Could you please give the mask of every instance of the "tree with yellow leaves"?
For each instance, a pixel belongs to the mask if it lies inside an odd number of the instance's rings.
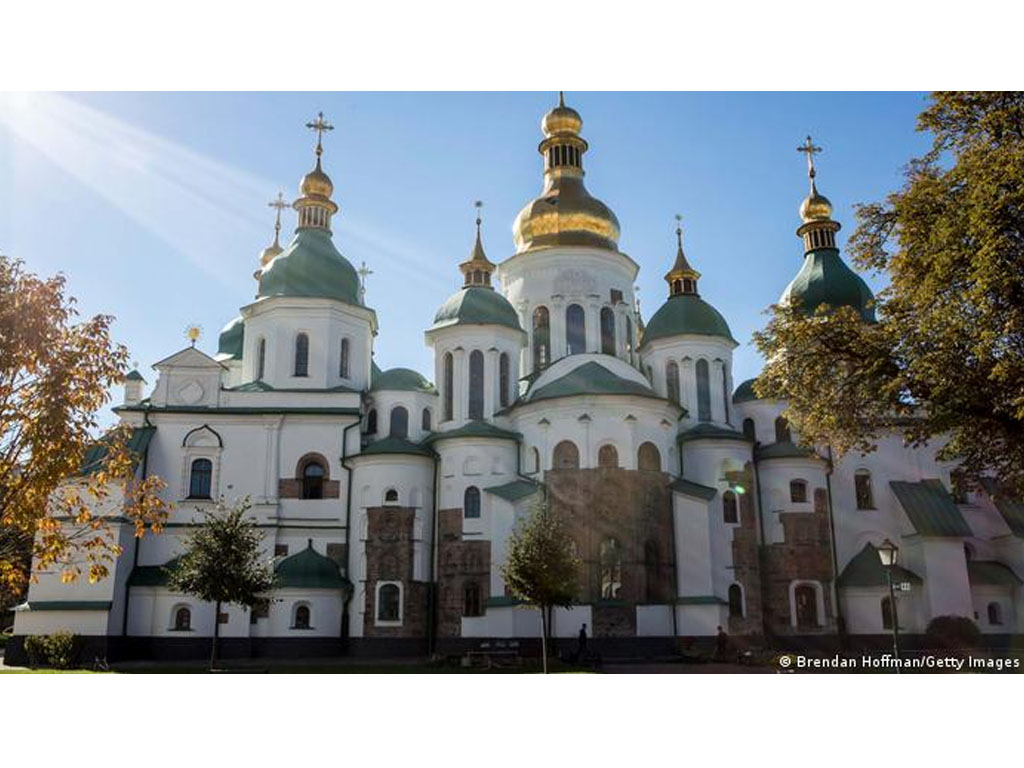
[[[138,457],[130,449],[131,427],[119,426],[97,440],[97,412],[108,401],[110,387],[122,381],[127,367],[128,351],[109,337],[113,318],[102,314],[79,323],[74,298],[67,296],[62,274],[45,280],[26,271],[22,262],[0,254],[0,608],[19,598],[28,583],[32,562],[36,570],[59,570],[65,583],[85,574],[92,582],[104,578],[120,550],[109,517],[116,515],[134,522],[137,537],[160,530],[167,512],[158,494],[165,484],[157,477],[137,478]]]

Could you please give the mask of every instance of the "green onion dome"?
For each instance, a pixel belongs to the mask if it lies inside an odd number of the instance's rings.
[[[329,231],[318,228],[299,228],[285,251],[272,260],[260,275],[258,297],[263,298],[278,296],[327,298],[353,305],[360,305],[359,295],[360,281],[356,270],[340,253],[333,244]]]
[[[377,372],[372,378],[371,391],[418,391],[432,394],[436,392],[435,386],[419,373],[411,369],[399,367]]]
[[[751,378],[744,381],[737,387],[732,396],[732,403],[737,404],[747,402],[755,401],[760,399],[754,390],[754,385],[755,379]]]
[[[735,344],[726,320],[717,310],[694,293],[682,293],[672,296],[661,306],[646,325],[643,332],[641,343],[645,344],[656,339],[682,335],[697,335],[721,337]]]
[[[344,589],[351,586],[349,581],[341,575],[338,565],[335,561],[319,553],[314,548],[310,539],[307,548],[277,563],[275,567],[275,586],[279,588],[311,588]]]
[[[821,248],[807,252],[801,269],[782,294],[779,303],[797,306],[811,314],[822,304],[832,308],[843,306],[853,307],[866,321],[875,322],[874,308],[870,304],[873,300],[873,294],[863,279],[846,265],[836,248]]]
[[[244,320],[240,315],[226,325],[220,333],[218,343],[218,355],[226,356],[231,358],[238,359],[242,358],[244,343]]]
[[[460,325],[498,325],[507,327],[518,331],[522,330],[517,313],[507,299],[501,294],[488,287],[480,286],[466,286],[448,298],[436,313],[431,330]]]

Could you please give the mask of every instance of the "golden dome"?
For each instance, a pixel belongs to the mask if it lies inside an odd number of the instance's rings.
[[[830,220],[833,211],[833,207],[829,200],[818,192],[812,182],[811,192],[808,197],[804,199],[800,206],[799,212],[802,220],[805,222]]]
[[[260,263],[262,267],[266,267],[276,256],[283,252],[283,248],[279,244],[277,238],[275,238],[275,242],[263,249],[260,255]]]
[[[302,195],[308,197],[317,197],[330,198],[333,192],[333,183],[327,174],[322,171],[319,158],[318,156],[316,167],[304,176],[300,183],[300,190]]]
[[[583,122],[581,117],[577,111],[565,105],[563,92],[559,92],[559,105],[551,110],[542,118],[541,127],[543,134],[547,137],[558,135],[579,135]]]

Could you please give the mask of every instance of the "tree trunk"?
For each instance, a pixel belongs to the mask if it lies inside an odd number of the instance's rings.
[[[219,635],[219,617],[221,610],[221,602],[217,600],[215,608],[214,627],[211,646],[210,667],[211,672],[214,669],[217,656],[217,650]]]
[[[547,606],[540,606],[542,621],[542,668],[544,674],[548,674],[547,636],[548,634],[548,617]]]

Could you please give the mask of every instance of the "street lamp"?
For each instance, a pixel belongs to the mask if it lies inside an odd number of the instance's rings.
[[[899,548],[887,538],[878,548],[878,553],[882,564],[886,572],[890,601],[890,616],[892,632],[894,658],[899,659],[898,636],[898,618],[893,578],[893,570],[897,564]]]

